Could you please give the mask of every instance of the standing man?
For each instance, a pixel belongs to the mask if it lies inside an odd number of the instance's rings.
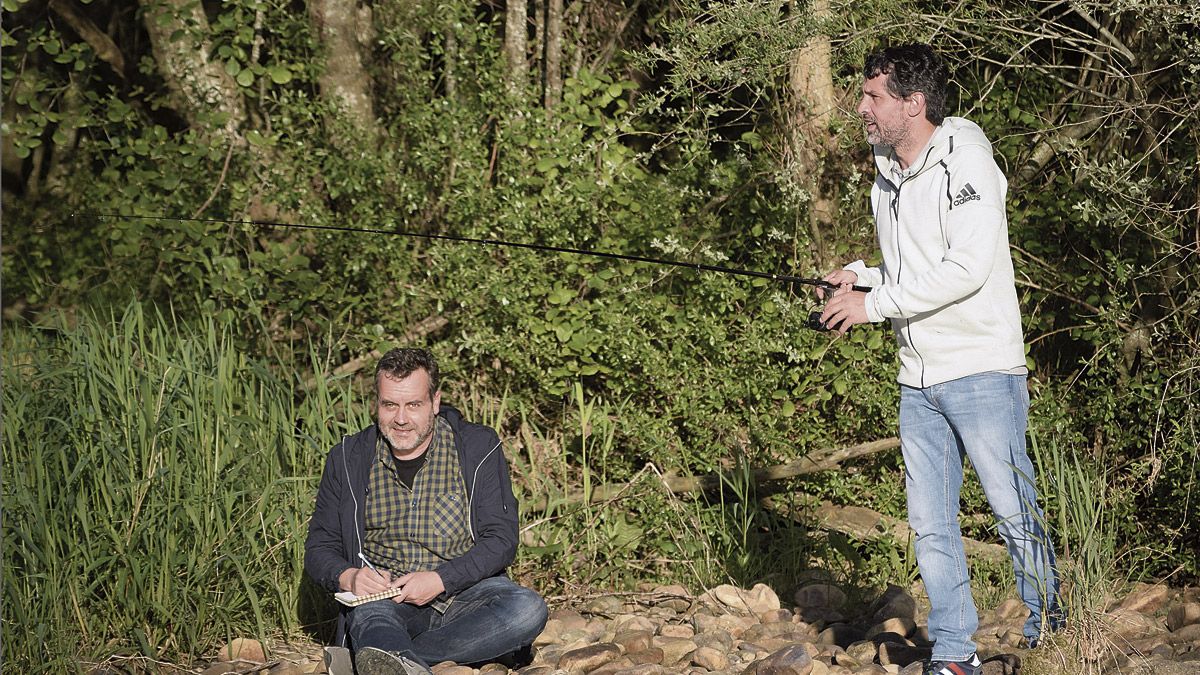
[[[510,581],[503,573],[517,551],[517,504],[511,489],[508,466],[495,430],[464,421],[458,410],[440,404],[438,364],[429,352],[419,349],[392,349],[378,362],[375,375],[376,423],[332,448],[326,461],[305,546],[305,569],[317,583],[331,592],[350,591],[359,596],[397,588],[395,597],[365,603],[344,611],[339,621],[337,642],[344,646],[348,635],[358,675],[413,675],[430,673],[429,665],[444,661],[472,663],[495,659],[529,646],[547,622],[547,607],[539,595]]]
[[[983,671],[972,638],[978,623],[958,521],[964,455],[977,472],[1014,564],[1018,592],[1031,612],[1023,631],[1031,647],[1060,621],[1057,574],[1052,544],[1037,500],[1033,467],[1026,451],[1028,397],[1022,328],[1009,249],[1005,205],[1007,181],[993,159],[991,144],[977,125],[965,119],[945,116],[946,65],[928,45],[914,44],[884,49],[866,57],[862,98],[857,108],[873,148],[877,174],[870,196],[883,264],[868,268],[860,259],[824,277],[838,287],[822,312],[821,322],[843,334],[852,324],[890,320],[899,344],[900,432],[905,469],[908,510],[919,568],[931,605],[928,630],[934,642],[932,663],[926,672],[938,675],[977,675]],[[868,292],[854,291],[852,284],[874,287]]]

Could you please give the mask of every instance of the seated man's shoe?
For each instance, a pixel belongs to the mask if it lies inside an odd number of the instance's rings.
[[[507,667],[511,670],[518,670],[531,664],[534,659],[534,649],[532,645],[528,645],[503,655],[493,661]]]
[[[969,659],[962,661],[934,661],[928,664],[924,673],[926,675],[982,675],[983,671],[982,663],[977,654],[972,654]]]
[[[372,647],[365,647],[355,653],[355,669],[358,675],[431,675],[431,671],[420,663],[401,654],[386,651]]]

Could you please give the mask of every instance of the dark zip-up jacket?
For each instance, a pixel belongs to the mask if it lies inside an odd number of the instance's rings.
[[[450,597],[484,579],[501,574],[515,557],[518,531],[517,503],[512,491],[509,470],[498,436],[491,428],[465,421],[458,409],[442,404],[439,413],[451,426],[468,500],[469,524],[473,545],[465,554],[442,564],[437,570],[445,588],[445,597]],[[305,570],[316,583],[330,592],[339,592],[338,577],[348,568],[365,566],[361,557],[369,476],[376,454],[378,427],[374,424],[355,435],[346,437],[328,455],[320,483],[305,545]],[[344,623],[340,620],[337,642],[342,642]]]

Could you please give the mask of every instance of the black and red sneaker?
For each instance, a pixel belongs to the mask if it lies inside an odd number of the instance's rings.
[[[923,675],[982,675],[983,671],[982,664],[977,654],[972,654],[969,659],[962,661],[932,661],[926,668]]]

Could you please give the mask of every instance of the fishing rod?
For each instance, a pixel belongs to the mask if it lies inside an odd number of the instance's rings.
[[[250,225],[261,227],[284,228],[396,236],[525,249],[545,252],[564,253],[665,266],[669,266],[734,275],[762,278],[774,281],[812,286],[828,290],[836,290],[839,286],[822,279],[772,273],[700,263],[695,263],[594,250],[507,241],[503,240],[374,228],[356,228],[340,226],[290,223],[273,221],[145,215],[126,215],[102,213],[93,215],[100,218],[119,219],[137,218],[161,221],[215,223]],[[805,325],[816,330],[828,330],[820,321],[818,313],[811,313]],[[871,291],[870,287],[854,285],[853,290],[864,292]]]

